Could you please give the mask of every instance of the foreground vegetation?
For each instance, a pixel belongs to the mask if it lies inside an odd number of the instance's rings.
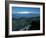
[[[40,30],[40,16],[36,16],[38,17],[26,18],[28,17],[23,18],[25,17],[17,18],[12,18],[12,30],[15,31],[19,31],[23,30],[21,31],[26,30]]]

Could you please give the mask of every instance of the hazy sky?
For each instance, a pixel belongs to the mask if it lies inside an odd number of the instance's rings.
[[[17,16],[31,16],[31,14],[40,14],[40,8],[36,8],[28,7],[12,7],[12,14],[15,14]]]

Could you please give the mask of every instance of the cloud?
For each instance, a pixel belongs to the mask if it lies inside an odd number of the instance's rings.
[[[29,14],[33,12],[31,12],[23,11],[25,12],[17,12],[17,14]]]

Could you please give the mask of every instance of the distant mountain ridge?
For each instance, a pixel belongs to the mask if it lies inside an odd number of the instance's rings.
[[[26,18],[30,18],[40,16],[40,14],[12,14],[12,17],[15,18],[22,18],[22,17]]]

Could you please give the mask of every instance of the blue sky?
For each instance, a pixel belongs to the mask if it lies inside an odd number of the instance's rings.
[[[28,16],[28,17],[32,15],[30,14],[40,14],[40,8],[36,8],[28,7],[12,7],[12,14],[16,15],[17,16]]]
[[[14,7],[12,8],[13,14],[16,14],[18,12],[27,12],[25,11],[29,12],[32,12],[34,14],[39,14],[40,12],[40,8],[36,8],[26,7]]]

